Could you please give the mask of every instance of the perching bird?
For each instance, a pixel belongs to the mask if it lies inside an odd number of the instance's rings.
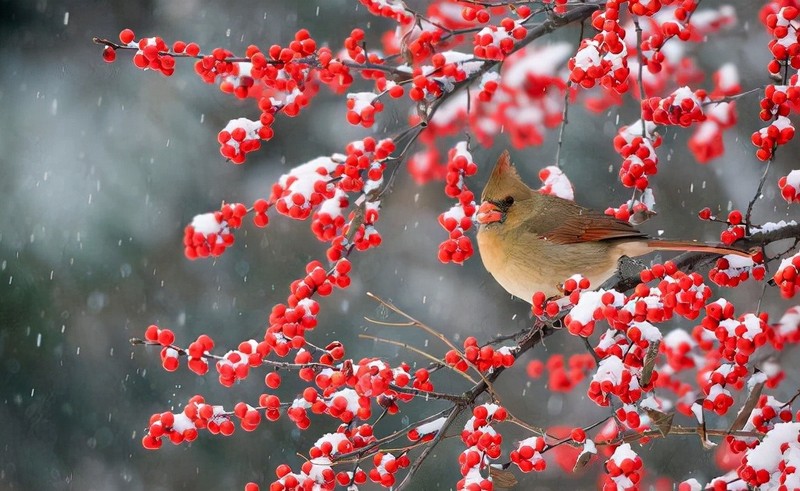
[[[629,223],[555,196],[542,194],[528,187],[521,179],[510,161],[509,153],[505,151],[500,157],[482,193],[480,206],[476,216],[479,226],[477,236],[480,253],[484,266],[504,289],[513,295],[530,303],[535,292],[542,291],[547,298],[560,296],[560,284],[574,274],[580,274],[589,279],[592,288],[597,288],[615,273],[620,258],[641,256],[657,250],[698,251],[720,254],[750,255],[745,252],[731,248],[697,242],[652,239]]]

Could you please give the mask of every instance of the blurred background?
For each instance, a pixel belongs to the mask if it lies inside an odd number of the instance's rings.
[[[231,389],[221,389],[213,374],[200,378],[183,369],[170,375],[161,369],[157,350],[129,345],[151,322],[173,329],[182,344],[206,332],[227,349],[243,339],[261,337],[271,306],[286,299],[289,282],[301,275],[308,260],[324,257],[324,245],[315,239],[306,224],[274,216],[267,230],[244,225],[233,248],[220,259],[191,262],[182,256],[182,231],[193,215],[217,209],[221,201],[250,203],[269,194],[272,182],[297,164],[342,150],[348,141],[394,130],[405,123],[406,109],[387,110],[370,131],[345,124],[344,103],[325,90],[298,119],[278,118],[276,137],[239,167],[222,161],[215,136],[230,118],[257,116],[249,104],[239,102],[197,79],[190,63],[180,60],[173,78],[135,69],[124,52],[112,66],[104,63],[92,36],[115,39],[122,28],[131,27],[137,35],[196,41],[204,48],[222,46],[240,54],[248,44],[287,43],[298,28],[307,27],[316,39],[338,47],[353,27],[369,25],[368,41],[374,45],[390,24],[370,16],[356,0],[215,2],[204,0],[121,2],[36,0],[28,2],[0,0],[0,232],[0,490],[100,490],[241,489],[247,480],[269,483],[279,462],[296,466],[321,433],[336,428],[329,419],[315,419],[311,431],[301,432],[285,419],[227,439],[202,433],[195,443],[148,452],[139,444],[151,413],[178,409],[195,393],[230,408],[240,400],[254,402],[264,386],[261,371]],[[463,267],[439,263],[436,246],[445,237],[435,218],[451,205],[438,182],[419,187],[402,171],[377,223],[385,245],[354,257],[353,286],[321,301],[320,325],[310,338],[319,346],[338,338],[347,345],[349,357],[381,355],[393,362],[422,360],[404,349],[356,338],[361,332],[410,343],[440,357],[446,349],[418,332],[370,325],[363,317],[392,318],[364,295],[368,290],[391,301],[460,344],[468,334],[484,339],[529,325],[529,306],[506,295],[485,272],[477,255]],[[749,136],[759,125],[757,96],[740,101],[740,130],[726,133],[726,156],[706,166],[695,164],[685,147],[689,132],[666,129],[655,190],[659,215],[644,228],[673,237],[715,240],[720,230],[696,220],[696,212],[705,206],[746,208],[763,168],[755,159]],[[616,179],[619,160],[610,143],[617,124],[636,120],[636,105],[630,101],[599,118],[572,107],[562,157],[580,203],[602,208],[620,203],[629,196]],[[557,352],[581,352],[581,342],[557,335],[531,353],[496,385],[511,411],[533,425],[587,425],[607,413],[586,401],[584,388],[568,394],[547,392],[546,379],[526,380],[525,362]],[[740,27],[695,48],[707,74],[728,60],[738,64],[744,90],[766,84],[767,40],[756,15],[760,2],[735,1]],[[718,474],[713,455],[689,437],[655,443],[643,456],[648,467],[671,479],[698,478],[701,482]],[[462,445],[454,439],[440,446],[419,474],[416,489],[452,489],[460,476],[455,462]],[[776,199],[775,180],[796,165],[797,142],[780,149],[755,217],[775,221],[788,217],[785,202]],[[601,464],[576,477],[551,465],[547,473],[521,476],[520,489],[556,489],[564,486],[593,487]],[[558,132],[553,131],[543,146],[513,153],[524,179],[535,182],[538,169],[553,162]],[[472,151],[483,167],[470,186],[479,191],[493,162],[507,142],[500,137],[493,148]],[[434,411],[436,404],[415,404],[377,430],[388,432]],[[789,305],[770,292],[765,309],[776,317]],[[753,299],[761,287],[750,285],[727,294],[730,299]],[[438,387],[464,391],[463,379],[444,376]],[[569,28],[540,43],[577,39],[577,28]],[[799,384],[795,371],[776,397],[785,399]],[[287,399],[299,392],[288,376],[278,394]],[[692,328],[692,323],[675,321],[673,327]]]

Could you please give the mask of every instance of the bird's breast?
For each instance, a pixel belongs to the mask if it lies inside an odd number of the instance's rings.
[[[485,230],[477,236],[482,261],[486,269],[507,292],[530,303],[533,294],[537,291],[543,291],[548,297],[558,295],[558,290],[555,285],[560,281],[552,279],[546,267],[546,261],[539,257],[535,251],[521,251],[506,244],[500,236]]]
[[[599,287],[603,282],[614,274],[620,253],[616,253],[615,248],[596,243],[559,244],[537,237],[529,236],[523,241],[506,238],[489,230],[483,230],[477,237],[481,256],[484,266],[501,286],[511,294],[530,303],[535,292],[542,291],[548,298],[560,295],[559,285],[574,274],[580,274],[589,279],[593,288]]]

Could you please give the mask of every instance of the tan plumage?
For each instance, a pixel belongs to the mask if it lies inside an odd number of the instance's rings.
[[[701,251],[722,254],[750,255],[736,249],[696,242],[660,240],[650,238],[629,223],[558,197],[541,194],[524,184],[514,168],[507,150],[500,157],[482,193],[481,204],[476,217],[479,223],[477,238],[483,264],[503,288],[513,295],[530,302],[535,291],[543,291],[547,297],[559,296],[559,284],[574,274],[581,274],[589,279],[593,288],[597,288],[615,273],[620,257],[636,257],[657,250]]]

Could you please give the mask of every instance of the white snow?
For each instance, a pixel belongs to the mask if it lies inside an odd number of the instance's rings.
[[[665,336],[663,340],[666,346],[676,350],[680,345],[685,344],[693,348],[696,344],[694,340],[691,336],[686,330],[682,329],[674,329]]]
[[[549,45],[539,49],[528,47],[523,51],[516,54],[505,62],[502,74],[503,85],[513,88],[521,88],[527,83],[528,75],[553,75],[564,63],[572,52],[572,48],[569,43],[560,42]]]
[[[344,210],[347,206],[346,193],[337,187],[332,198],[324,200],[320,205],[318,211],[320,213],[329,215],[332,219],[342,215]],[[344,204],[344,207],[341,205]]]
[[[333,449],[330,455],[336,455],[339,443],[343,441],[347,441],[348,439],[346,435],[342,433],[326,433],[316,441],[314,445],[315,447],[320,448],[324,442],[328,442],[332,445]],[[315,462],[322,460],[323,459],[314,459]]]
[[[615,384],[619,384],[621,380],[621,375],[625,368],[624,364],[620,358],[614,355],[612,355],[602,360],[598,366],[597,370],[592,379],[594,381],[601,382],[605,380],[608,380]]]
[[[716,71],[717,77],[717,82],[720,89],[727,92],[738,86],[740,82],[738,70],[735,64],[731,63],[726,63]]]
[[[377,96],[377,94],[370,92],[359,92],[355,93],[348,93],[346,97],[349,100],[354,100],[354,106],[351,110],[358,114],[361,114],[362,110],[369,106],[371,106],[373,101]]]
[[[548,194],[557,196],[563,198],[563,199],[574,200],[574,192],[573,187],[569,179],[563,171],[556,166],[548,166],[542,170],[547,171],[547,176],[544,181],[540,191],[544,191]]]
[[[786,184],[800,191],[800,170],[792,170],[786,177]]]
[[[213,212],[194,216],[191,225],[195,231],[206,236],[210,234],[219,234],[223,229],[222,224],[218,222]]]
[[[174,414],[174,421],[172,427],[173,430],[179,433],[183,433],[186,429],[195,429],[196,427],[192,420],[182,412]]]
[[[740,323],[745,326],[747,330],[741,335],[742,338],[750,340],[753,340],[756,335],[763,332],[763,328],[761,324],[761,320],[756,315],[752,313],[745,314],[743,321]]]
[[[785,457],[782,456],[781,447],[784,443],[789,443],[794,457],[798,458],[798,444],[797,440],[800,433],[800,422],[793,422],[791,423],[777,423],[765,436],[759,445],[747,452],[747,457],[748,463],[755,469],[766,469],[772,473],[778,471],[778,465]],[[793,460],[795,464],[799,460]]]
[[[593,320],[593,314],[596,309],[603,306],[602,297],[606,291],[601,289],[596,291],[586,291],[581,293],[578,303],[571,309],[569,314],[572,320],[575,320],[585,325],[589,322]]]
[[[662,335],[659,329],[655,326],[647,321],[641,322],[633,322],[631,325],[638,328],[641,332],[642,338],[643,339],[651,343],[658,341],[662,339]]]
[[[329,398],[331,401],[337,397],[342,397],[346,400],[347,404],[346,409],[354,414],[356,414],[360,408],[359,401],[359,396],[355,390],[346,388],[339,391],[332,393]],[[304,300],[310,300],[309,298]]]
[[[324,471],[331,468],[332,461],[326,457],[320,457],[311,460],[311,468],[307,475],[310,478],[318,485],[326,482],[326,480],[323,474]],[[313,489],[318,489],[316,485]]]
[[[765,233],[781,229],[788,226],[794,226],[798,223],[794,220],[788,221],[782,220],[778,222],[768,222],[764,224],[760,227],[751,229],[753,233]],[[800,179],[800,172],[798,175],[798,179]],[[798,172],[797,170],[792,172]]]
[[[800,306],[796,306],[788,309],[780,319],[778,322],[777,327],[778,333],[783,336],[789,335],[797,331],[800,326]]]
[[[428,434],[437,433],[442,427],[448,418],[441,417],[440,418],[425,424],[416,427],[417,432],[421,436],[430,435]]]
[[[704,488],[703,487],[695,478],[691,478],[689,479],[684,481],[680,483],[681,485],[685,484],[689,487],[689,491],[700,491]],[[683,486],[678,488],[683,489]]]
[[[793,258],[800,257],[800,253],[798,253],[790,257],[784,258],[781,262],[778,268],[778,271],[782,271],[785,268],[790,268],[788,267],[794,268],[793,262]]]

